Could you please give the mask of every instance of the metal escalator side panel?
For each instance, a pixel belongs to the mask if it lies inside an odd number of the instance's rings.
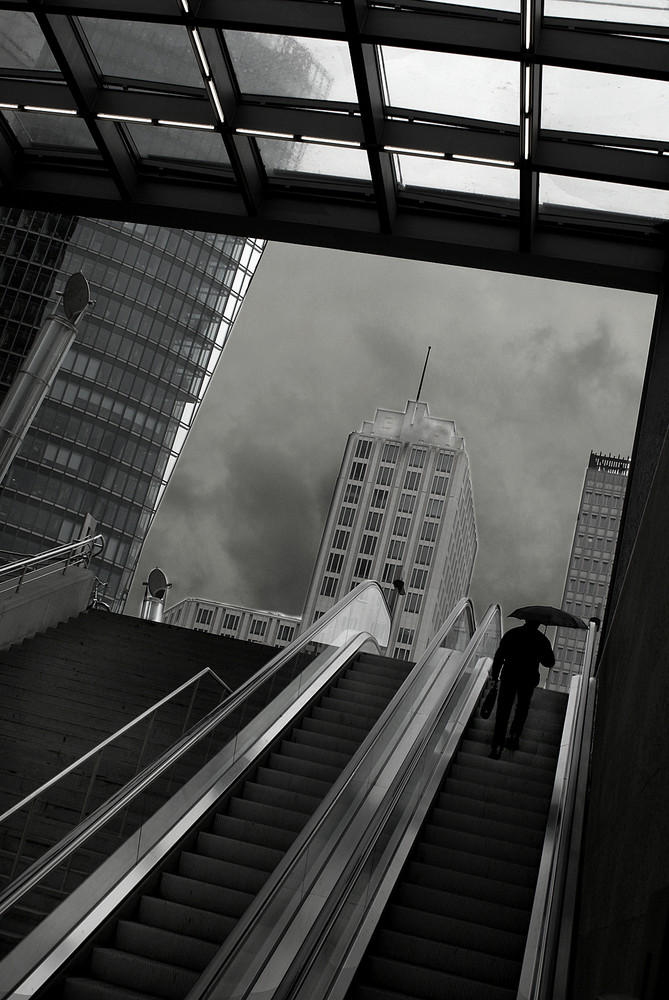
[[[354,638],[322,662],[306,685],[299,675],[258,715],[247,725],[235,747],[226,746],[120,847],[113,856],[79,887],[0,963],[0,997],[21,1000],[34,995],[148,876],[185,836],[242,777],[271,744],[304,710],[362,648],[379,648],[367,633]]]
[[[438,639],[426,652],[425,680],[420,699],[405,700],[403,728],[399,736],[398,715],[386,717],[386,728],[397,737],[386,746],[385,757],[374,756],[374,772],[361,771],[362,785],[351,785],[357,796],[342,803],[349,812],[332,813],[322,852],[307,859],[312,872],[300,882],[288,884],[263,914],[261,929],[265,938],[243,952],[207,984],[205,975],[187,1000],[203,997],[219,1000],[224,997],[240,997],[283,995],[284,983],[300,965],[305,938],[318,929],[332,907],[336,909],[344,887],[352,884],[361,867],[365,868],[378,845],[378,834],[402,795],[412,800],[406,814],[414,815],[424,790],[410,783],[411,767],[431,736],[430,750],[439,759],[460,741],[464,723],[455,712],[443,726],[444,705],[457,696],[469,698],[467,716],[477,699],[490,663],[489,657],[474,657],[475,641],[462,640],[453,630],[458,662],[449,676],[449,664]],[[499,608],[494,608],[485,619],[487,629],[495,621],[496,629],[490,652],[499,638]],[[360,911],[360,899],[353,900],[350,894],[341,905]],[[426,768],[419,783],[423,785],[430,770]],[[399,691],[396,700],[399,713],[402,699]],[[359,895],[366,901],[366,888]],[[418,665],[411,677],[420,673]]]

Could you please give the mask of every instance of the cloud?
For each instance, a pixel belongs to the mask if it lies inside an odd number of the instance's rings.
[[[480,546],[472,591],[479,614],[493,600],[506,607],[534,600],[559,603],[583,476],[591,450],[627,454],[631,445],[653,305],[651,298],[514,276],[306,248],[271,245],[264,256],[143,553],[139,581],[157,561],[174,581],[171,604],[188,595],[291,612],[300,612],[347,437],[380,408],[402,410],[416,394],[428,345],[432,348],[422,394],[433,416],[454,419],[470,456]]]

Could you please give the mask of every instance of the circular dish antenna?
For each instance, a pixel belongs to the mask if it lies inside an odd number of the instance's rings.
[[[166,576],[162,570],[158,568],[154,568],[149,574],[146,585],[150,596],[161,600],[165,598],[169,584]]]

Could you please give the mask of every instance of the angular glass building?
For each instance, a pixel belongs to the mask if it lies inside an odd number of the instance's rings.
[[[91,513],[106,538],[106,549],[96,569],[117,609],[123,606],[147,531],[208,385],[263,248],[261,241],[191,232],[178,232],[161,227],[77,219],[50,213],[2,209],[0,213],[0,247],[3,260],[0,272],[0,389],[3,397],[67,276],[80,270],[90,282],[94,302],[78,329],[76,340],[32,425],[0,491],[0,547],[5,558],[37,552],[77,537],[87,513]]]

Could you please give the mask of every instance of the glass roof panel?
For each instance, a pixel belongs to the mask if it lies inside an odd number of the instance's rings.
[[[222,137],[216,132],[168,126],[155,126],[138,123],[124,123],[141,158],[154,157],[205,165],[229,165],[229,160]]]
[[[592,179],[541,174],[539,188],[539,201],[541,210],[554,206],[570,207],[582,210],[613,212],[628,215],[638,216],[648,219],[669,219],[669,192],[660,190],[629,185],[598,181]]]
[[[400,154],[394,156],[397,177],[403,187],[431,188],[440,191],[484,195],[519,200],[519,171],[509,167],[501,167],[467,161],[441,160]]]
[[[325,100],[357,103],[357,96],[347,43],[334,40],[229,30],[224,30],[223,34],[229,50],[240,89],[243,94],[258,94],[312,100]]]
[[[35,112],[23,112],[3,109],[2,113],[18,141],[24,149],[28,150],[45,147],[84,151],[97,151],[97,148],[84,121],[74,116]]]
[[[390,106],[508,124],[519,124],[519,70],[517,62],[447,53],[382,46],[381,50]]]
[[[258,138],[257,142],[267,174],[274,177],[295,174],[314,174],[343,179],[353,179],[371,182],[368,159],[364,150],[357,148],[350,148],[285,140]]]
[[[470,8],[474,7],[486,10],[513,12],[519,13],[520,9],[520,0],[422,0],[425,2],[451,6],[465,6]],[[378,5],[372,2],[371,6]]]
[[[543,128],[619,137],[661,141],[669,140],[669,82],[548,66],[543,69],[543,102],[541,123]]]
[[[664,2],[657,2],[657,0],[619,0],[609,3],[604,0],[544,0],[544,16],[549,17],[571,18],[578,20],[584,20],[669,27],[669,10]]]
[[[0,14],[0,67],[7,69],[25,69],[51,71],[58,71],[58,66],[48,46],[45,38],[33,14],[25,12],[2,10]]]
[[[91,17],[80,17],[79,21],[104,76],[120,77],[133,80],[205,88],[186,28],[178,25],[156,24]]]

